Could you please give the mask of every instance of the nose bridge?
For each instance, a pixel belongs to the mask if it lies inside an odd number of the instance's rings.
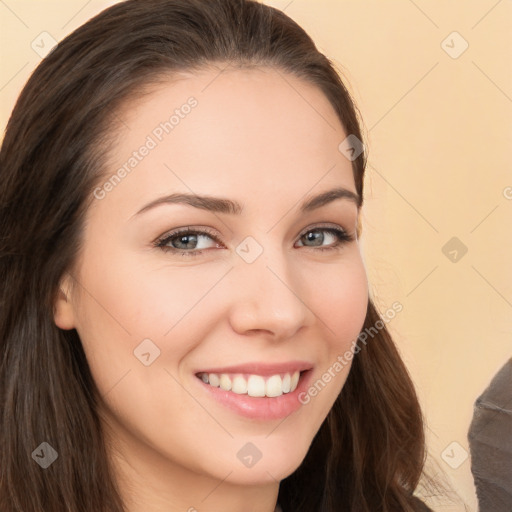
[[[240,333],[250,330],[265,330],[280,338],[290,337],[305,324],[308,316],[308,309],[300,295],[299,276],[294,273],[293,263],[280,246],[261,248],[262,252],[249,264],[250,259],[244,259],[243,253],[236,265],[233,278],[236,282],[237,293],[235,302],[232,306],[231,315],[232,327]],[[255,245],[249,247],[247,254],[257,249]],[[244,247],[242,242],[239,249]]]

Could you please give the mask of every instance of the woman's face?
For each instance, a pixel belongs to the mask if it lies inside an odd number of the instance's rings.
[[[117,113],[116,141],[109,151],[109,161],[88,213],[82,251],[72,274],[77,283],[67,301],[58,300],[55,317],[58,327],[78,330],[93,376],[104,401],[104,422],[112,430],[117,451],[137,474],[147,471],[225,480],[237,484],[259,485],[284,479],[298,467],[345,382],[351,363],[345,356],[362,328],[368,300],[366,275],[356,235],[358,209],[351,161],[337,148],[347,136],[329,102],[318,89],[294,77],[271,69],[235,70],[198,72],[161,86]],[[313,199],[335,188],[346,191],[316,203]],[[68,277],[63,279],[63,289],[70,290]]]

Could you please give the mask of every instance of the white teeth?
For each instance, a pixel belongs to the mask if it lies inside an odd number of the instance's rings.
[[[280,375],[274,375],[267,380],[265,389],[265,393],[267,397],[274,397],[279,396],[283,394],[282,385],[282,380]]]
[[[252,397],[265,397],[265,381],[263,377],[255,375],[251,375],[248,380],[247,394]]]
[[[283,393],[287,393],[290,392],[291,388],[291,378],[289,373],[286,373],[284,377],[282,383],[282,387]]]
[[[296,373],[295,371],[291,378],[291,382],[290,384],[292,392],[294,390],[295,390],[298,384],[300,373],[297,371]]]
[[[210,385],[214,387],[219,387],[220,385],[220,380],[218,375],[213,373],[211,374],[205,374],[203,375],[207,375],[207,379]]]
[[[199,375],[203,382],[215,387],[219,387],[224,390],[233,392],[242,395],[246,394],[252,397],[277,397],[296,390],[300,376],[300,371],[296,371],[292,374],[289,373],[273,375],[269,377],[265,377],[258,375],[248,375],[248,378],[240,374],[232,375],[227,374],[203,373]]]
[[[225,374],[221,374],[220,379],[220,388],[226,391],[230,391],[232,386],[231,380],[229,376]]]
[[[246,380],[241,376],[235,376],[232,382],[232,390],[234,393],[241,394],[247,394],[248,386],[248,384]]]

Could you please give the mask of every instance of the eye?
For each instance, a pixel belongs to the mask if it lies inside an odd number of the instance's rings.
[[[355,240],[353,236],[349,234],[344,230],[338,227],[316,227],[311,229],[309,229],[300,236],[299,240],[303,246],[314,248],[321,250],[330,250],[339,248],[344,243]],[[307,243],[311,242],[313,245],[308,245],[302,242],[303,239]],[[325,241],[328,241],[327,245],[323,245]]]
[[[214,234],[205,228],[198,230],[191,229],[187,227],[175,230],[165,235],[154,243],[155,246],[165,251],[175,252],[182,251],[182,255],[192,256],[201,254],[202,250],[218,246],[220,243]]]

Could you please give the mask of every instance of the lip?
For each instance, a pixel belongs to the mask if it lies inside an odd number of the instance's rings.
[[[268,421],[282,419],[299,410],[303,405],[299,400],[299,395],[307,389],[313,373],[310,364],[309,368],[302,370],[297,388],[292,392],[275,397],[252,397],[223,390],[205,383],[195,375],[194,380],[207,395],[212,400],[231,411],[239,415],[253,420]],[[264,376],[290,371],[291,366],[281,365],[255,365],[259,368],[257,372],[254,365],[243,365],[235,367],[218,368],[212,371],[204,370],[197,373],[252,373]],[[298,369],[295,363],[294,370]]]
[[[290,362],[276,363],[253,362],[234,366],[202,369],[197,370],[193,373],[197,375],[203,373],[214,373],[219,374],[223,373],[230,374],[253,374],[263,376],[270,376],[283,373],[291,373],[295,371],[302,372],[313,368],[313,364],[305,361],[288,361]]]

